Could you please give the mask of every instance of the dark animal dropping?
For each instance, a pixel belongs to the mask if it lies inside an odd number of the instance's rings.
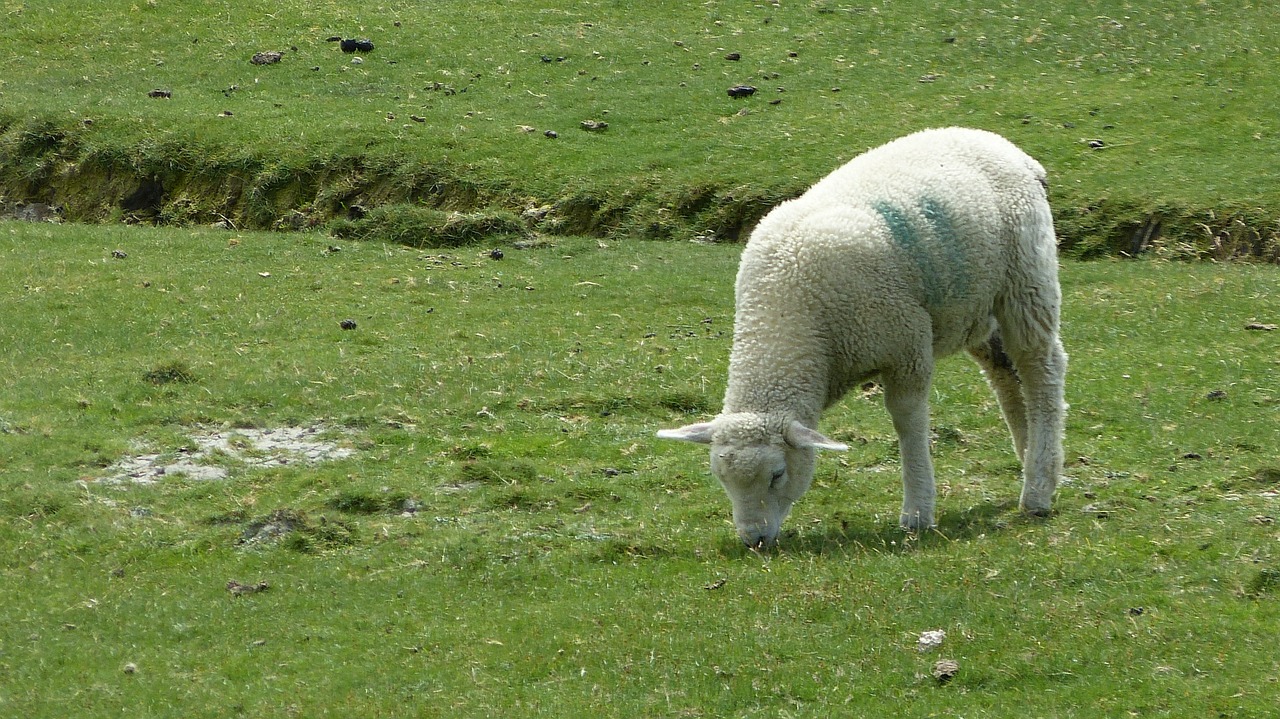
[[[740,98],[749,97],[757,91],[756,87],[748,85],[738,85],[728,89],[727,93],[732,98]]]
[[[352,330],[356,329],[357,325],[356,321],[352,319],[345,319],[340,322],[341,329],[346,330]]]
[[[365,52],[370,52],[374,49],[374,45],[370,39],[341,39],[340,44],[341,50],[346,53]]]

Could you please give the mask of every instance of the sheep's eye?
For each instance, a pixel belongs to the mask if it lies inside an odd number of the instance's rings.
[[[776,487],[784,477],[786,473],[785,468],[776,470],[772,475],[770,482],[771,488]]]

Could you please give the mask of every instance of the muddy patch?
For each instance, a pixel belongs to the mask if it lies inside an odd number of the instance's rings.
[[[340,432],[321,425],[306,427],[287,427],[264,429],[198,429],[190,435],[191,443],[172,452],[144,453],[126,457],[108,467],[102,481],[109,484],[130,485],[149,485],[171,477],[183,477],[196,480],[218,480],[227,478],[231,472],[240,469],[261,469],[297,464],[312,464],[343,459],[352,456],[354,452]]]

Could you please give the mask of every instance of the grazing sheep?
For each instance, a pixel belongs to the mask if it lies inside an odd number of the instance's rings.
[[[791,506],[811,485],[817,450],[848,450],[815,430],[822,411],[855,387],[878,376],[899,442],[904,491],[900,523],[912,531],[934,526],[935,484],[930,454],[928,397],[935,359],[965,349],[981,366],[998,399],[1025,472],[1020,507],[1029,514],[1047,515],[1062,466],[1063,396],[1067,360],[1058,336],[1060,299],[1055,240],[1044,168],[1003,137],[980,130],[950,128],[921,131],[867,152],[827,176],[799,198],[779,205],[757,225],[743,253],[737,278],[735,331],[723,412],[713,420],[657,433],[659,437],[711,445],[711,469],[731,498],[736,529],[748,546],[772,545]]]

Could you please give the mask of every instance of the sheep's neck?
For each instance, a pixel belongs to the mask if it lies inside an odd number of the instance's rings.
[[[725,413],[740,412],[780,413],[812,427],[829,401],[830,370],[827,355],[817,337],[793,323],[767,328],[740,325],[736,328],[724,408]]]

